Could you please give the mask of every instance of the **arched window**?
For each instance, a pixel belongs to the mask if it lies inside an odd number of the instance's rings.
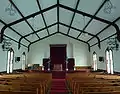
[[[7,53],[7,57],[8,55],[7,60],[7,73],[12,73],[13,71],[13,62],[14,56],[14,52],[12,48],[10,48]]]
[[[22,57],[22,70],[25,70],[26,64],[26,56],[25,52],[23,52]]]
[[[109,48],[107,48],[105,52],[106,62],[106,67],[107,73],[110,73],[110,65],[109,52]]]
[[[93,52],[93,62],[92,67],[95,72],[97,69],[97,56],[96,52]]]
[[[111,48],[109,51],[110,64],[110,73],[113,74],[114,74],[113,63],[113,50]]]
[[[114,72],[113,65],[113,52],[111,48],[109,49],[108,47],[106,50],[106,67],[107,73],[108,73],[114,74],[113,70]]]

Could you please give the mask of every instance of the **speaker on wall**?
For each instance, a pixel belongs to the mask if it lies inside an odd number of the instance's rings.
[[[102,62],[104,62],[104,57],[99,57],[99,61]]]

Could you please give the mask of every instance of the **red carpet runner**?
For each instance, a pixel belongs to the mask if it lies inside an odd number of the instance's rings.
[[[51,88],[49,94],[69,94],[65,81],[65,79],[53,79],[52,81]]]

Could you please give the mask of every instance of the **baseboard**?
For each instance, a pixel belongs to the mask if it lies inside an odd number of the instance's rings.
[[[24,72],[22,69],[17,69],[13,70],[13,73],[19,72],[23,72],[22,71]],[[4,73],[2,74],[7,73],[7,71],[4,71],[0,72],[0,74]]]
[[[91,71],[94,72],[103,72],[107,74],[106,70],[101,69],[97,69],[97,71]],[[116,75],[120,75],[120,72],[118,72],[114,71],[115,76]]]
[[[77,70],[78,69],[91,69],[91,66],[75,66],[74,68]]]

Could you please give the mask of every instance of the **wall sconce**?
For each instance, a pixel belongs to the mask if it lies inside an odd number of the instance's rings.
[[[114,50],[118,51],[119,49],[119,45],[116,37],[114,38],[109,38],[107,43],[108,47],[112,49],[113,50]]]
[[[8,51],[11,47],[12,44],[10,39],[4,39],[3,42],[2,47],[3,51]]]

